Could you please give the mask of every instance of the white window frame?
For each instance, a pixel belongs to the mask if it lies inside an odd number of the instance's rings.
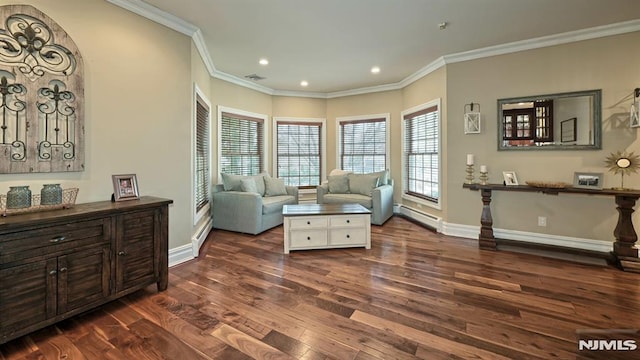
[[[262,159],[263,165],[263,171],[267,171],[269,169],[268,156],[267,149],[268,151],[268,142],[270,141],[269,134],[269,119],[268,115],[256,113],[219,105],[217,108],[217,159],[215,179],[216,177],[216,183],[221,184],[222,182],[220,175],[221,154],[222,120],[222,112],[261,119],[263,122],[263,137],[264,135],[262,152],[263,154]]]
[[[385,119],[385,132],[386,130],[385,138],[385,160],[386,168],[389,169],[390,165],[390,113],[381,113],[383,114],[360,115],[356,116],[340,117],[336,118],[338,125],[336,128],[336,136],[337,142],[336,146],[337,150],[336,155],[336,167],[342,168],[341,160],[342,144],[342,134],[341,129],[342,123],[347,122],[362,120],[367,120],[383,118]]]
[[[321,130],[321,148],[320,181],[322,184],[323,179],[326,179],[326,151],[327,147],[326,136],[326,118],[306,118],[284,117],[273,117],[272,122],[272,126],[274,130],[273,141],[273,164],[272,173],[275,177],[277,173],[278,140],[277,133],[277,122],[319,123],[322,123]],[[315,193],[316,189],[301,189],[300,191],[304,193]]]
[[[209,100],[198,86],[194,83],[193,99],[192,134],[192,159],[191,163],[192,189],[191,193],[192,197],[193,225],[197,225],[205,216],[210,216],[211,206],[211,180],[213,167],[210,150],[207,161],[209,162],[209,181],[207,185],[208,204],[198,211],[196,208],[196,189],[197,185],[196,174],[196,168],[195,164],[197,155],[196,153],[197,123],[197,103],[199,98],[205,103],[208,108],[208,142],[209,151],[212,147],[212,136],[211,132],[212,126],[212,107]]]
[[[442,208],[442,176],[443,172],[442,151],[442,116],[441,99],[439,98],[428,102],[405,110],[401,112],[402,130],[401,140],[402,158],[402,198],[415,202],[415,203],[441,210]],[[438,117],[438,162],[439,166],[438,179],[438,198],[436,203],[425,199],[407,194],[406,176],[407,170],[405,146],[406,127],[405,126],[405,115],[414,113],[434,106],[437,107]]]

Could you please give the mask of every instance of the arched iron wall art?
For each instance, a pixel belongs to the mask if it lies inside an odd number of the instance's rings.
[[[0,173],[59,172],[84,171],[84,74],[81,54],[73,41],[61,27],[45,14],[29,5],[0,5]]]

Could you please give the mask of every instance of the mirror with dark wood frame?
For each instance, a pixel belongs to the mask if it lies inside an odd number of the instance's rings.
[[[601,148],[602,127],[601,90],[594,90],[509,98],[498,100],[498,150],[592,150]]]

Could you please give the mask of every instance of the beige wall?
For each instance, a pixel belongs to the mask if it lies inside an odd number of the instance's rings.
[[[74,173],[28,174],[0,175],[0,191],[6,192],[9,186],[24,184],[31,186],[32,191],[39,191],[43,183],[60,183],[65,187],[79,187],[78,203],[109,200],[112,193],[111,174],[137,173],[140,194],[174,199],[174,203],[170,208],[170,248],[185,244],[191,236],[190,185],[190,141],[191,91],[190,38],[101,0],[71,0],[61,1],[39,0],[10,0],[2,4],[29,4],[44,12],[65,29],[81,51],[85,67],[85,139],[86,171]]]
[[[605,172],[604,187],[619,186],[619,177],[605,171],[604,160],[612,151],[623,150],[639,152],[637,129],[629,129],[629,109],[634,88],[640,86],[640,68],[634,60],[640,56],[640,32],[580,42],[447,65],[448,131],[447,137],[452,146],[447,146],[448,160],[448,222],[459,224],[477,225],[481,208],[479,193],[461,189],[465,174],[465,157],[467,153],[475,153],[477,165],[486,164],[489,169],[491,182],[502,182],[502,171],[515,170],[520,183],[530,180],[573,182],[573,172]],[[595,151],[497,151],[497,99],[511,97],[584,90],[602,89],[603,149]],[[578,195],[566,195],[553,196],[538,194],[496,192],[492,205],[494,227],[499,228],[610,241],[618,217],[613,198]],[[482,134],[463,135],[463,105],[472,101],[481,105],[482,119]],[[626,183],[629,187],[640,188],[640,177],[632,176]],[[545,216],[549,219],[547,228],[537,226],[537,216]],[[637,224],[639,214],[634,215]]]

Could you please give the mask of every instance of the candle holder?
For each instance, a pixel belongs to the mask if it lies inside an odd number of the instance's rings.
[[[469,184],[473,184],[474,182],[474,165],[472,164],[467,164],[466,167],[466,183]]]
[[[487,185],[488,183],[489,175],[488,177],[488,172],[484,171],[485,172],[481,171],[479,177],[481,186],[482,185]]]

